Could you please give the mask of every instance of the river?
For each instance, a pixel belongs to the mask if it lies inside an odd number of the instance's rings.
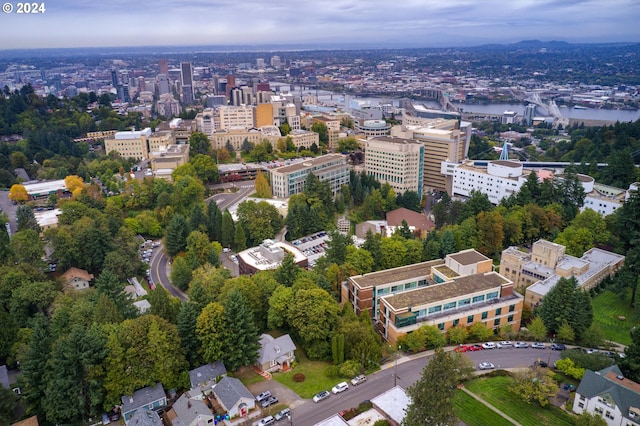
[[[625,110],[589,108],[585,109],[575,109],[571,107],[559,107],[561,113],[565,118],[575,119],[628,122],[640,120],[640,110]],[[300,95],[310,94],[317,95],[319,102],[327,106],[339,107],[345,109],[349,101],[355,99],[367,102],[371,105],[388,104],[399,105],[400,99],[389,97],[360,97],[322,90],[318,90],[310,88],[303,88],[296,86],[295,94]],[[525,104],[507,103],[485,104],[461,103],[457,102],[453,104],[464,112],[470,113],[501,114],[506,111],[514,111],[523,116]],[[270,82],[272,88],[282,91],[290,91],[290,85],[286,83]],[[423,103],[428,107],[439,108],[439,103],[435,101],[417,101],[417,103]],[[547,116],[547,111],[543,108],[537,106],[536,115],[541,116]]]

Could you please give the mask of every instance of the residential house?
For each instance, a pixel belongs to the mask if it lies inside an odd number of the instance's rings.
[[[238,417],[244,417],[248,415],[249,411],[255,408],[255,398],[243,384],[239,379],[231,377],[225,377],[213,388],[213,393],[216,398],[222,407],[231,418]]]
[[[0,385],[8,389],[10,388],[10,382],[8,374],[8,370],[6,366],[7,365],[0,365]]]
[[[406,221],[407,225],[412,232],[419,232],[421,237],[423,238],[435,228],[435,223],[431,220],[423,213],[416,212],[405,208],[399,208],[394,210],[393,210],[386,213],[387,228],[389,232],[394,233],[399,228],[403,226],[402,221]]]
[[[573,406],[573,411],[577,414],[587,412],[601,416],[609,426],[640,426],[640,384],[624,377],[616,364],[596,372],[587,369],[577,389]]]
[[[192,398],[190,393],[186,392],[181,395],[174,403],[171,409],[167,412],[167,416],[170,421],[172,426],[203,426],[209,424],[214,424],[214,415],[207,405],[202,399]]]
[[[93,274],[91,274],[86,270],[74,267],[72,267],[61,276],[64,282],[64,289],[67,290],[69,289],[78,291],[79,290],[83,290],[89,288],[90,284],[94,277]]]
[[[288,334],[275,338],[267,334],[262,334],[260,341],[261,348],[257,362],[258,367],[262,370],[270,372],[289,368],[295,357],[294,352],[296,347],[292,340]]]
[[[216,361],[212,363],[203,365],[199,367],[189,371],[190,382],[191,386],[190,394],[195,396],[194,392],[199,392],[200,394],[207,395],[211,393],[219,378],[221,378],[227,375],[227,371],[224,365],[221,361]]]
[[[30,417],[18,422],[11,424],[11,426],[39,426],[39,422],[38,421],[37,416],[33,415],[35,416]]]
[[[129,426],[164,426],[162,420],[157,412],[152,410],[146,409],[142,409],[135,412],[126,424]]]
[[[156,385],[143,388],[136,391],[130,396],[121,396],[122,406],[122,413],[126,424],[129,426],[129,421],[138,410],[159,410],[167,405],[167,398],[163,387],[161,383],[157,383]]]

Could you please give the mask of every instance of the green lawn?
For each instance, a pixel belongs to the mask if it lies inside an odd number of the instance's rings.
[[[454,409],[457,417],[463,422],[469,426],[484,426],[488,425],[497,426],[511,426],[512,423],[500,416],[492,410],[469,395],[462,391],[458,390],[454,400]]]
[[[631,340],[629,332],[633,326],[640,326],[640,322],[634,318],[630,305],[631,290],[629,289],[624,299],[621,299],[617,294],[607,290],[602,292],[593,299],[594,321],[601,329],[607,339],[619,343],[627,345],[631,344]],[[618,316],[624,316],[626,320],[619,320]]]
[[[556,407],[550,406],[542,408],[535,404],[528,404],[509,391],[509,386],[513,378],[501,376],[502,377],[483,377],[472,380],[465,384],[468,389],[512,418],[525,426],[540,426],[547,425],[551,426],[568,425],[574,425],[573,417],[569,414]],[[471,414],[475,415],[475,409]]]
[[[304,398],[310,398],[322,390],[330,390],[334,385],[346,380],[338,378],[330,378],[325,375],[325,370],[330,364],[324,361],[311,361],[303,354],[301,350],[296,351],[298,362],[296,367],[285,372],[273,373],[273,379],[288,387]],[[305,377],[304,382],[293,382],[293,375],[301,372]]]

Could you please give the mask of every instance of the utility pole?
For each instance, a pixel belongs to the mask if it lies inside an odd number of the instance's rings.
[[[394,387],[397,386],[397,364],[399,353],[400,349],[401,351],[401,346],[398,346],[396,353],[394,365]]]

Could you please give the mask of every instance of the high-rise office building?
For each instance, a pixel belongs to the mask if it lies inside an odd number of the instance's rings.
[[[181,75],[181,80],[182,100],[183,104],[187,105],[191,105],[194,101],[193,90],[193,76],[191,63],[185,62],[180,63]]]
[[[117,70],[113,69],[111,71],[112,86],[115,88],[117,88],[119,84],[118,78],[118,74]]]
[[[168,70],[169,70],[168,66],[168,62],[167,59],[163,59],[165,58],[159,60],[159,73],[162,74],[168,75]]]
[[[525,108],[523,117],[526,125],[529,126],[533,123],[533,118],[535,117],[536,109],[536,105],[534,104],[527,104]]]
[[[259,69],[264,69],[265,67],[265,62],[264,58],[257,58],[256,61],[256,67]]]
[[[226,78],[226,82],[225,93],[228,99],[230,98],[229,95],[232,88],[236,87],[236,83],[235,76],[229,74]]]
[[[161,95],[170,93],[170,89],[169,82],[168,78],[166,74],[160,74],[156,77],[157,81],[158,89],[158,94]]]
[[[272,56],[270,62],[272,67],[275,68],[279,68],[281,65],[281,61],[279,56]]]

